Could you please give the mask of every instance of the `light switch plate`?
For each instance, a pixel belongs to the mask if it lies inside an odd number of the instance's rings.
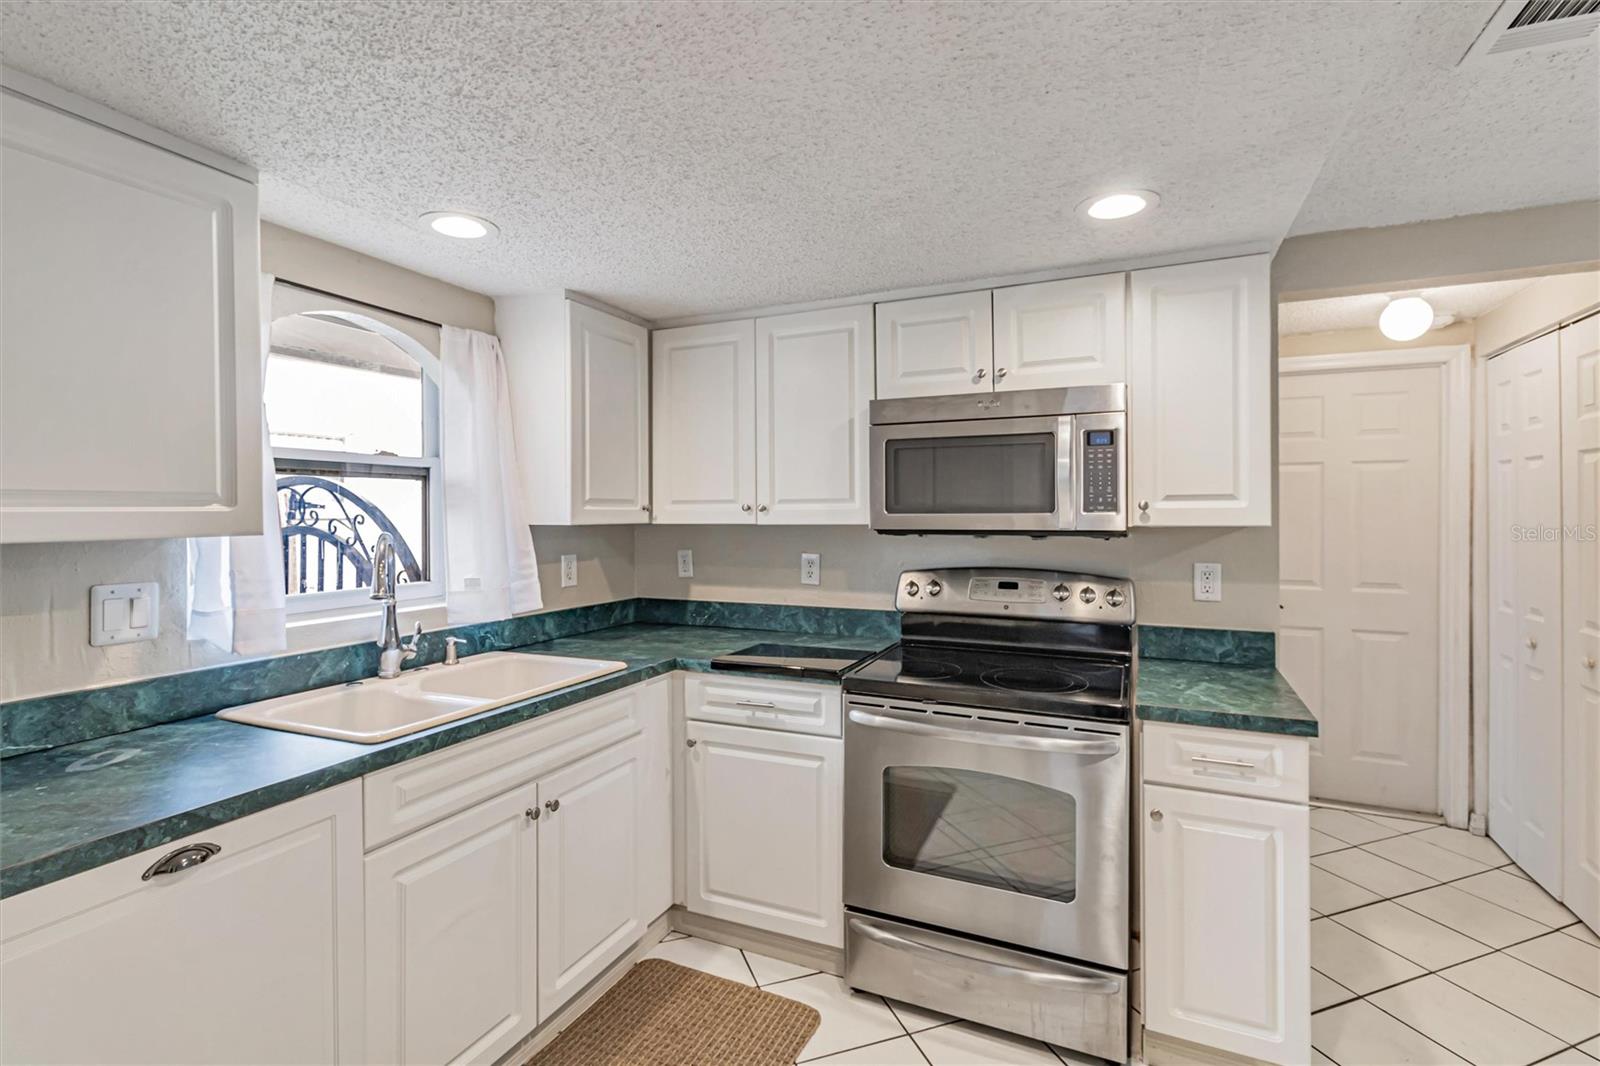
[[[1222,601],[1222,568],[1220,563],[1206,563],[1196,562],[1193,568],[1193,597],[1195,601],[1218,602]]]
[[[160,603],[160,585],[154,582],[93,585],[90,590],[90,644],[97,647],[155,640],[159,635]]]
[[[677,553],[677,577],[682,578],[690,578],[694,577],[692,549],[679,549]]]
[[[802,584],[815,586],[820,584],[820,555],[816,553],[802,553],[800,557],[800,580]]]
[[[575,587],[578,582],[578,575],[577,558],[575,554],[569,554],[560,556],[561,568],[561,588]]]

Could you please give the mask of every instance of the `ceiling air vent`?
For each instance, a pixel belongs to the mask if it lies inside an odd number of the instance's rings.
[[[1583,45],[1592,42],[1600,22],[1600,0],[1509,0],[1500,6],[1460,62],[1477,61],[1533,49]]]

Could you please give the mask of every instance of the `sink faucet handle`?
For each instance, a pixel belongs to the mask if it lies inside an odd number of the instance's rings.
[[[403,660],[409,660],[418,654],[420,637],[423,633],[423,624],[420,620],[414,623],[412,635],[408,641],[402,642]]]
[[[458,646],[465,642],[463,638],[448,636],[443,639],[446,646],[444,658],[444,665],[456,665],[459,661]]]

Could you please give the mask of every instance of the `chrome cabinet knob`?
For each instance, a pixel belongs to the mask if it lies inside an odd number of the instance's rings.
[[[1138,503],[1138,508],[1141,512],[1148,513],[1150,504],[1147,500],[1143,500]]]
[[[687,738],[686,743],[687,747],[692,748],[696,746],[698,742],[695,738]]]
[[[910,597],[915,597],[920,592],[920,585],[914,580],[908,580],[905,584],[903,588],[904,593]]]
[[[741,510],[744,512],[749,512],[753,509],[750,504],[746,503],[746,504],[741,505]]]
[[[642,511],[647,513],[651,510],[649,505],[642,505],[641,508]]]
[[[757,507],[757,511],[760,513],[766,513],[768,510],[768,505],[762,504]]]
[[[524,813],[527,821],[537,821],[540,817],[541,813],[538,807],[534,806],[526,809]]]
[[[1531,637],[1526,638],[1526,645],[1531,650],[1537,649],[1538,645],[1538,641],[1536,637],[1529,636]]]
[[[1106,591],[1104,599],[1107,605],[1114,608],[1119,607],[1125,602],[1125,594],[1118,588],[1111,588]]]
[[[995,377],[996,381],[1004,379],[1008,372],[1007,368],[1002,367],[995,370]]]
[[[924,588],[930,597],[940,595],[942,591],[942,584],[936,579],[931,579]]]
[[[1585,669],[1592,670],[1596,668],[1596,659],[1592,656],[1588,656],[1583,659],[1583,664]]]
[[[1086,604],[1092,603],[1097,599],[1097,594],[1094,588],[1090,586],[1084,586],[1079,593],[1079,597],[1082,602]]]
[[[553,799],[545,802],[544,807],[552,814],[558,811],[560,807],[560,803],[559,799]]]
[[[1151,809],[1150,816],[1151,820],[1158,823],[1162,821],[1164,817],[1163,812],[1159,809]]]
[[[1063,602],[1071,599],[1071,589],[1066,583],[1060,583],[1055,586],[1052,591],[1052,596],[1059,602]]]
[[[987,370],[984,368],[980,368],[976,370],[974,380],[980,382],[987,376]]]

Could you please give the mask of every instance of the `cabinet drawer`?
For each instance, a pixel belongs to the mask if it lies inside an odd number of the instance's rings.
[[[841,693],[837,685],[766,681],[726,675],[688,675],[685,680],[685,707],[688,720],[725,723],[790,732],[839,737],[841,733]]]
[[[529,722],[368,775],[364,779],[365,849],[372,849],[641,732],[636,712],[638,687],[631,687]]]
[[[1221,729],[1148,723],[1143,726],[1143,781],[1297,803],[1307,803],[1309,786],[1308,745],[1306,739]]]

